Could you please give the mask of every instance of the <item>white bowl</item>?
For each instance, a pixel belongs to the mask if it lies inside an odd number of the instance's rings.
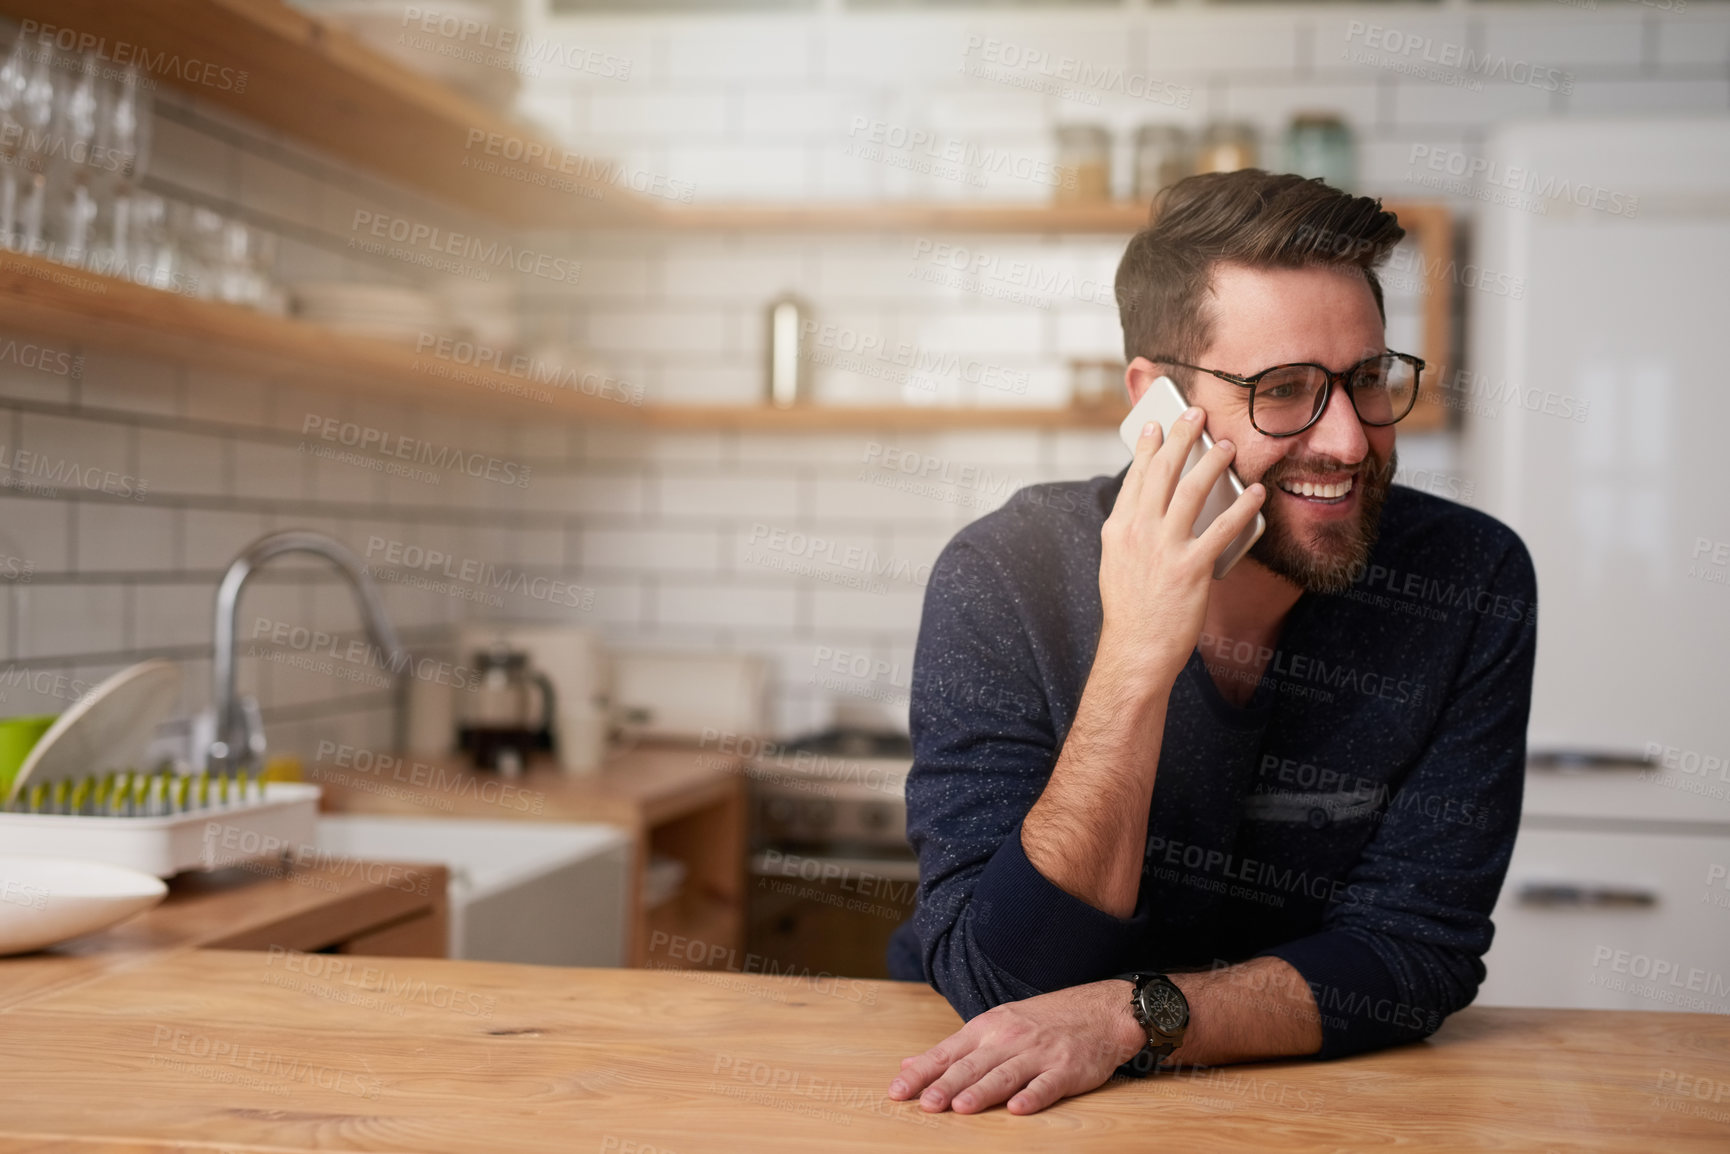
[[[108,927],[161,902],[168,892],[161,879],[133,870],[96,862],[44,857],[0,856],[0,956],[37,950]]]

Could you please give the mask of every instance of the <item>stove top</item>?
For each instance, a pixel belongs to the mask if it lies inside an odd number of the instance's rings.
[[[786,742],[784,748],[793,753],[804,752],[852,758],[911,760],[913,752],[909,735],[891,731],[872,731],[841,727],[833,727]]]
[[[871,847],[899,854],[906,853],[904,792],[906,775],[912,764],[911,742],[905,734],[833,728],[764,749],[747,770],[750,782],[754,842],[767,846],[782,845]]]

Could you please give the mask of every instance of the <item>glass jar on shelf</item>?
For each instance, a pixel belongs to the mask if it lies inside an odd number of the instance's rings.
[[[1077,410],[1093,412],[1114,408],[1125,405],[1124,378],[1126,367],[1122,361],[1111,358],[1076,358],[1070,360],[1070,406]]]
[[[1102,126],[1085,124],[1059,125],[1056,131],[1058,179],[1055,191],[1055,200],[1066,203],[1094,203],[1110,201],[1111,193],[1110,168],[1111,140],[1109,132]]]
[[[1285,163],[1288,171],[1308,177],[1320,178],[1329,185],[1348,192],[1356,182],[1355,144],[1351,130],[1338,115],[1330,112],[1302,112],[1294,116],[1285,136]]]
[[[1210,123],[1203,132],[1197,151],[1195,169],[1196,173],[1229,172],[1256,167],[1258,162],[1258,141],[1255,127],[1245,122],[1225,121]]]
[[[1148,202],[1161,189],[1191,174],[1195,163],[1195,144],[1192,134],[1183,126],[1168,124],[1146,124],[1138,128],[1135,137],[1135,160],[1134,196],[1137,201]]]

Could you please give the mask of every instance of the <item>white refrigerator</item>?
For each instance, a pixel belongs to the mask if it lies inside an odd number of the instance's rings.
[[[1538,643],[1524,821],[1501,901],[1482,1003],[1730,1012],[1730,367],[1730,118],[1509,123],[1491,134],[1478,165],[1474,284],[1468,296],[1469,362],[1446,398],[1465,412],[1464,461],[1483,508],[1516,529],[1532,553],[1538,576]]]

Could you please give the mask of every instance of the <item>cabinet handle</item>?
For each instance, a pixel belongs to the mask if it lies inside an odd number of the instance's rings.
[[[1527,759],[1528,768],[1569,773],[1588,771],[1642,771],[1651,767],[1652,761],[1645,754],[1629,752],[1624,753],[1588,750],[1551,750],[1530,754]]]
[[[803,860],[824,868],[824,872],[815,877],[810,877],[797,868],[789,869],[786,863],[761,852],[751,859],[750,865],[752,876],[781,877],[796,881],[818,882],[840,878],[853,878],[855,885],[860,884],[860,879],[872,877],[887,881],[918,883],[919,879],[918,861],[897,859],[887,860],[833,857],[808,858]]]
[[[1561,882],[1525,882],[1518,889],[1517,901],[1522,905],[1547,908],[1581,908],[1604,909],[1646,908],[1658,905],[1659,895],[1652,890],[1611,886]]]

